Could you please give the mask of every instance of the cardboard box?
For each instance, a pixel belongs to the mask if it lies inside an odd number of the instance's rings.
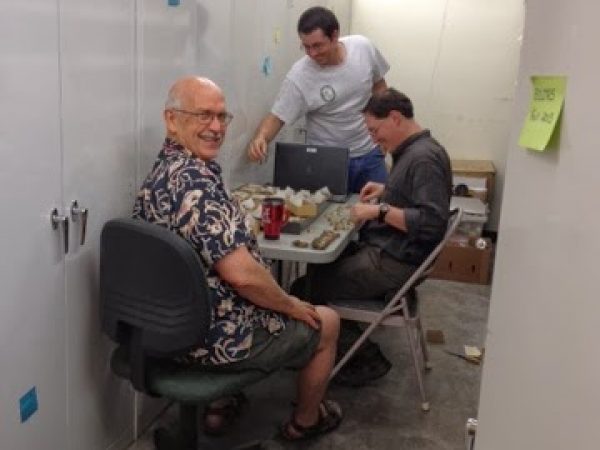
[[[491,203],[495,184],[495,169],[493,163],[488,160],[451,160],[453,176],[472,178],[481,178],[485,179],[485,190],[481,189],[477,189],[474,185],[469,191],[470,194],[479,198],[486,203]]]
[[[451,241],[445,246],[435,263],[433,271],[429,276],[433,278],[470,283],[485,284],[489,284],[490,280],[491,268],[493,252],[493,245],[489,239],[486,239],[486,249],[479,249],[462,241],[455,242]]]

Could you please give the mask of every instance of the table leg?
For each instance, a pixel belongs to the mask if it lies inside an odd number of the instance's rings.
[[[314,264],[307,263],[306,267],[306,271],[304,291],[305,299],[310,302],[313,303],[311,296],[311,292],[312,278],[316,268]]]

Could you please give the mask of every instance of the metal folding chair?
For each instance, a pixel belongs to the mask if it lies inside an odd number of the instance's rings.
[[[386,304],[385,299],[336,300],[328,304],[339,313],[342,319],[369,323],[369,325],[333,369],[331,376],[332,379],[371,334],[378,325],[384,325],[405,328],[416,374],[422,402],[421,407],[423,411],[428,411],[430,407],[425,391],[422,374],[425,369],[430,369],[428,352],[421,322],[415,288],[426,278],[432,270],[437,257],[450,237],[455,231],[461,220],[463,210],[459,208],[451,211],[445,236],[406,282]],[[411,297],[415,300],[410,302]]]

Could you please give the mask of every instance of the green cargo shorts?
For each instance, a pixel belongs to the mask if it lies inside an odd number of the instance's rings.
[[[262,370],[268,373],[281,368],[294,369],[300,369],[306,366],[316,351],[320,338],[320,331],[314,329],[303,322],[289,318],[284,331],[277,335],[273,335],[263,328],[254,329],[253,342],[249,356],[243,360],[221,365],[209,366],[211,370],[230,372],[255,369]]]

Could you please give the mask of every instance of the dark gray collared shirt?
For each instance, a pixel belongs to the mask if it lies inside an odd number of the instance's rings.
[[[386,224],[381,224],[376,221],[369,221],[361,231],[361,240],[369,244],[379,247],[397,260],[417,265],[421,263],[439,242],[443,238],[447,225],[452,187],[452,175],[449,157],[443,147],[433,138],[427,129],[408,138],[392,153],[393,165],[381,201],[388,203],[392,206],[404,209],[407,228],[407,233]]]

